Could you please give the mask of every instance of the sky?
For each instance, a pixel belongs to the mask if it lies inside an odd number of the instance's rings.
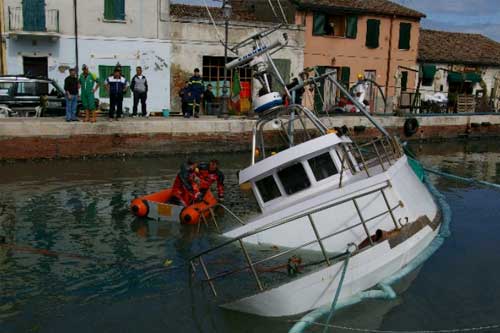
[[[461,32],[476,33],[480,33],[500,43],[500,0],[391,0],[403,5],[420,11],[428,16],[422,20],[422,27],[430,29]],[[202,5],[204,0],[172,0],[173,3],[185,3]],[[221,1],[206,0],[209,5],[216,6],[221,6]]]

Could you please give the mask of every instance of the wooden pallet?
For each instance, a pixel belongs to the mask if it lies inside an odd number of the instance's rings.
[[[461,94],[457,96],[457,112],[460,113],[467,113],[474,112],[475,110],[475,99],[473,95]]]

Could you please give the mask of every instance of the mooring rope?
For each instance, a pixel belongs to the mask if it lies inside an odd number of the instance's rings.
[[[468,178],[456,175],[425,167],[423,167],[424,170],[430,173],[436,174],[436,175],[451,179],[465,182],[470,183],[474,183],[485,186],[500,190],[500,185],[498,184],[486,181],[479,180],[472,178]]]
[[[311,322],[309,323],[324,327],[325,331],[329,328],[341,329],[342,330],[354,332],[384,333],[452,333],[471,332],[475,332],[496,329],[500,329],[500,324],[496,324],[487,326],[483,326],[466,328],[443,329],[441,330],[389,330],[369,329],[359,328],[337,325],[321,323],[322,322]],[[295,320],[291,322],[300,322],[300,320]]]

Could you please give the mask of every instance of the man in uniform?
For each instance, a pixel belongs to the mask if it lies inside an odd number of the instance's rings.
[[[200,70],[197,68],[194,69],[194,74],[189,80],[189,91],[191,94],[191,99],[188,105],[195,118],[199,117],[198,113],[199,113],[200,104],[203,97],[204,87],[203,81],[200,75]]]
[[[79,82],[81,90],[81,100],[83,108],[85,111],[85,117],[84,121],[86,122],[90,121],[95,122],[96,120],[96,106],[95,99],[94,95],[99,87],[98,79],[95,74],[89,72],[88,66],[84,64],[82,67],[82,73],[79,78]],[[92,119],[90,119],[90,114],[92,111]]]

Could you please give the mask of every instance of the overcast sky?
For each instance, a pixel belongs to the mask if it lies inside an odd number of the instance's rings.
[[[393,0],[393,1],[414,9],[418,10],[426,14],[427,18],[422,21],[422,26],[425,28],[452,31],[480,33],[500,42],[500,0]],[[180,3],[203,4],[203,0],[172,0],[173,3]],[[221,6],[221,1],[206,0],[210,5]]]

